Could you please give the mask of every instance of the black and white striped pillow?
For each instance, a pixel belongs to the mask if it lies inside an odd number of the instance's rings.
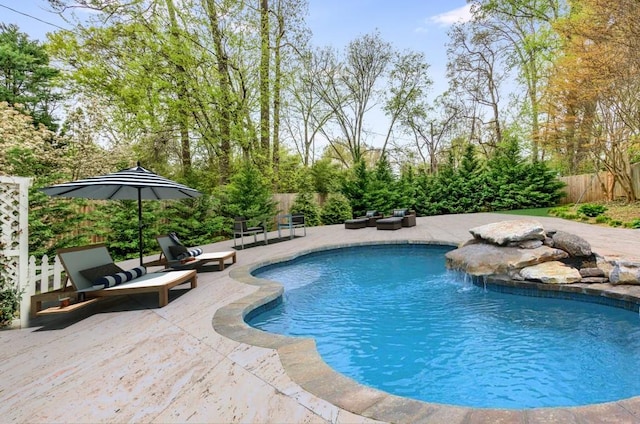
[[[185,252],[181,254],[176,259],[181,260],[186,259],[190,257],[195,257],[200,255],[204,252],[201,248],[192,248],[194,249],[189,249]]]
[[[107,288],[115,286],[132,280],[146,274],[146,268],[143,266],[139,266],[132,269],[114,274],[104,276],[98,279],[93,282],[94,288]]]

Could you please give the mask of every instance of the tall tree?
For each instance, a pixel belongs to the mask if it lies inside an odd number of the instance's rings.
[[[468,117],[473,125],[478,121],[482,122],[481,115],[477,113],[478,109],[488,108],[490,117],[489,121],[485,123],[490,129],[491,138],[487,140],[478,140],[482,143],[487,143],[492,149],[501,142],[503,129],[500,107],[501,91],[501,86],[507,75],[500,63],[506,52],[505,46],[498,43],[494,33],[477,25],[458,24],[453,26],[449,34],[451,38],[448,50],[449,59],[448,68],[448,75],[453,90],[465,97],[472,105],[471,109],[475,112],[473,116]]]
[[[355,163],[362,159],[365,147],[365,142],[363,134],[366,113],[375,105],[376,85],[381,79],[387,69],[392,57],[392,48],[390,44],[382,39],[378,31],[360,37],[354,40],[347,46],[344,59],[340,60],[334,50],[327,48],[320,51],[318,59],[320,63],[321,72],[315,85],[317,93],[333,114],[330,122],[338,128],[339,136],[332,135],[325,126],[323,133],[332,146],[338,141],[343,141],[348,147],[349,158],[342,158],[344,163]]]
[[[332,112],[325,105],[315,89],[316,77],[320,71],[317,56],[306,50],[301,52],[297,63],[296,76],[289,86],[286,94],[289,113],[284,117],[284,121],[287,137],[293,144],[305,167],[313,165],[315,154],[315,141],[322,128],[332,116]]]
[[[271,67],[270,54],[270,37],[269,0],[259,0],[260,4],[260,50],[259,81],[260,127],[260,161],[265,165],[269,163],[270,143],[270,71]]]
[[[565,12],[566,0],[471,0],[474,17],[472,25],[482,28],[492,35],[492,38],[506,49],[505,64],[517,72],[518,81],[524,86],[526,93],[524,106],[530,127],[531,144],[530,149],[532,158],[539,158],[539,142],[541,111],[540,106],[552,61],[558,48],[558,38],[552,28],[553,23]]]
[[[174,68],[174,73],[176,88],[176,94],[178,106],[175,110],[177,115],[176,118],[180,136],[181,144],[181,156],[182,166],[185,174],[191,173],[191,157],[190,136],[189,132],[190,124],[190,118],[188,102],[187,71],[184,61],[184,56],[174,49],[169,52],[169,59]],[[177,21],[175,8],[173,0],[165,0],[169,19],[170,27],[169,38],[170,36],[170,45],[176,47],[182,45],[182,34]]]
[[[565,152],[578,143],[585,147],[591,156],[597,170],[604,168],[614,176],[614,184],[620,184],[630,202],[636,200],[640,194],[634,190],[630,165],[632,153],[640,147],[640,101],[637,94],[640,89],[640,61],[637,52],[640,47],[640,6],[637,1],[619,0],[577,0],[572,3],[572,13],[557,26],[563,37],[563,54],[556,62],[556,72],[552,80],[549,105],[553,117],[548,128],[549,141],[561,151]],[[613,193],[613,187],[605,187],[609,193]]]
[[[424,110],[427,93],[433,83],[428,74],[429,65],[423,53],[413,52],[408,52],[394,55],[393,66],[388,77],[388,96],[383,108],[388,117],[390,122],[382,149],[381,154],[384,157],[396,123],[407,122],[407,118]]]
[[[54,132],[57,128],[53,112],[61,97],[55,90],[55,81],[60,72],[49,65],[49,57],[44,47],[38,41],[30,40],[27,34],[21,33],[16,25],[7,25],[0,22],[0,102],[7,102],[10,106],[19,108],[32,116],[34,125],[43,124]]]

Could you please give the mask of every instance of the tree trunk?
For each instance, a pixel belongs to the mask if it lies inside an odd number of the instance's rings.
[[[269,8],[269,4],[268,0],[260,0],[260,18],[261,26],[260,30],[261,46],[261,55],[259,71],[260,111],[260,162],[264,161],[262,169],[264,169],[268,163],[269,153],[270,136],[269,132],[270,110],[269,83],[270,59],[270,44]]]
[[[277,41],[275,46],[274,59],[274,77],[273,100],[273,127],[272,160],[274,173],[278,176],[279,168],[279,155],[280,151],[279,134],[280,129],[281,85],[282,79],[281,58],[282,40],[285,31],[284,26],[284,18],[282,14],[281,4],[282,0],[278,0],[278,9],[277,13],[278,31]],[[274,181],[278,181],[277,177]]]
[[[219,172],[220,178],[220,184],[224,184],[229,181],[230,176],[231,150],[231,135],[232,97],[228,58],[224,49],[222,39],[222,34],[220,29],[215,0],[205,0],[206,9],[214,42],[214,46],[217,58],[217,66],[220,89],[220,106],[219,110],[220,128],[219,134],[220,142]]]
[[[184,66],[179,63],[175,63],[176,79],[177,85],[176,95],[178,99],[177,118],[181,142],[181,157],[183,172],[185,176],[191,174],[191,156],[189,132],[189,109],[186,107],[189,102],[185,75],[186,73]],[[179,30],[175,14],[175,8],[172,0],[166,0],[166,3],[170,21],[171,29],[170,33],[173,41],[177,46],[180,41]]]

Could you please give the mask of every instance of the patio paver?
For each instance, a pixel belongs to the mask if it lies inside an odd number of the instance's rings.
[[[474,409],[424,403],[386,395],[362,386],[357,398],[340,400],[340,407],[315,394],[318,390],[305,390],[302,386],[314,381],[313,375],[302,376],[305,369],[304,356],[295,357],[297,348],[308,349],[304,344],[279,349],[256,346],[225,337],[214,330],[214,317],[219,310],[231,304],[246,307],[243,299],[255,293],[259,288],[233,279],[234,269],[324,246],[344,245],[375,241],[424,241],[456,245],[470,238],[469,228],[492,222],[524,218],[510,215],[490,214],[468,214],[417,218],[417,226],[393,231],[378,231],[373,227],[346,231],[343,224],[308,228],[306,236],[283,242],[237,251],[237,263],[218,272],[200,273],[197,289],[171,290],[169,306],[158,308],[156,297],[143,295],[104,301],[69,316],[38,318],[29,329],[0,331],[0,416],[7,422],[322,422],[455,422],[596,422],[601,421],[640,422],[639,398],[580,408],[561,408],[519,411]],[[595,226],[553,218],[532,218],[540,221],[546,229],[559,229],[577,234],[589,241],[594,251],[606,257],[640,259],[640,231]],[[233,240],[203,247],[206,252],[230,250]],[[287,373],[285,367],[298,367],[299,373]],[[135,266],[138,259],[123,264]]]

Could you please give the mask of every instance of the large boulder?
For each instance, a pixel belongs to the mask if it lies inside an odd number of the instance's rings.
[[[569,253],[570,256],[577,257],[584,257],[591,256],[592,252],[590,244],[585,240],[577,235],[558,230],[552,237],[554,247],[561,249]]]
[[[614,265],[609,275],[609,279],[612,284],[640,284],[640,263],[634,262],[633,261],[619,260]]]
[[[545,240],[545,233],[541,224],[533,220],[512,220],[493,223],[488,224],[470,229],[471,234],[477,239],[481,239],[490,243],[503,246],[509,243],[519,242],[529,240]]]
[[[527,267],[520,270],[520,275],[526,280],[540,281],[540,282],[548,284],[567,284],[576,283],[581,281],[581,276],[578,270],[558,261],[551,261]]]
[[[446,259],[447,267],[451,269],[463,271],[474,276],[493,275],[508,275],[510,271],[545,262],[558,260],[568,257],[567,253],[561,250],[543,246],[533,249],[521,249],[513,247],[501,247],[489,244],[481,244],[470,244],[446,253]]]

